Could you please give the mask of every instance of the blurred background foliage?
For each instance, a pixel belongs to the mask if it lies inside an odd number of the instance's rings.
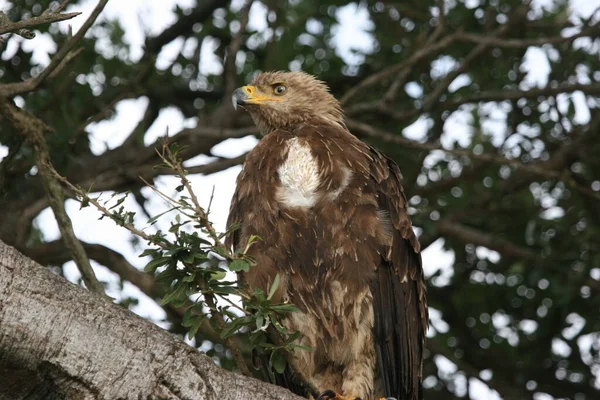
[[[444,246],[443,256],[454,260],[448,268],[429,270],[429,302],[432,317],[424,375],[426,399],[485,398],[493,393],[507,399],[544,398],[600,399],[600,56],[600,12],[582,18],[568,1],[474,0],[422,1],[256,0],[249,5],[239,1],[199,0],[192,7],[175,7],[175,24],[155,33],[148,28],[143,51],[135,51],[125,37],[126,28],[117,18],[101,17],[78,47],[83,49],[65,68],[36,91],[16,97],[14,102],[43,120],[55,130],[46,136],[53,163],[71,182],[100,191],[131,191],[143,208],[146,204],[139,175],[153,182],[165,172],[151,168],[159,163],[152,144],[143,141],[162,109],[176,108],[195,125],[169,135],[181,145],[187,145],[186,160],[204,153],[211,161],[190,169],[192,173],[213,173],[242,163],[243,156],[231,159],[216,157],[210,149],[228,139],[257,134],[245,113],[233,113],[229,100],[232,89],[250,80],[260,70],[301,69],[327,81],[336,97],[342,100],[351,131],[397,160],[404,174],[403,184],[410,199],[412,217],[424,248]],[[72,258],[60,240],[46,243],[35,219],[48,205],[36,168],[32,146],[0,118],[0,210],[0,239],[48,266],[60,267]],[[123,144],[104,151],[93,151],[90,140],[93,123],[114,118],[119,101],[147,98],[143,117],[131,132],[122,132]],[[46,62],[32,59],[32,47],[16,35],[3,35],[1,46],[0,83],[19,82],[39,73]],[[117,252],[101,245],[84,243],[88,256],[154,299],[165,292]],[[195,342],[227,368],[232,368],[230,357],[208,326],[197,334]],[[10,1],[6,13],[13,22],[39,14],[53,2],[33,0]],[[340,35],[342,11],[362,15],[368,44]],[[38,27],[37,34],[61,48],[67,34],[55,25]],[[178,310],[166,308],[170,330],[183,335]],[[169,63],[158,62],[161,51],[174,44],[179,49]],[[66,11],[76,11],[82,1],[72,0]],[[124,306],[135,304],[136,298],[125,298]],[[210,72],[200,66],[211,64]]]

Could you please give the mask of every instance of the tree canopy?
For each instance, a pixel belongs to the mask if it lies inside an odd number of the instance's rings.
[[[570,1],[470,0],[434,1],[256,0],[252,1],[196,0],[174,8],[173,24],[158,31],[147,26],[142,50],[133,47],[119,18],[101,14],[107,1],[98,1],[98,15],[83,38],[52,25],[56,1],[14,0],[0,17],[0,208],[0,239],[61,274],[64,263],[75,259],[80,267],[91,259],[157,300],[166,290],[117,251],[102,245],[78,241],[68,229],[63,199],[73,194],[44,174],[48,161],[73,184],[99,192],[131,192],[142,210],[149,201],[144,180],[151,183],[172,172],[156,167],[161,161],[155,150],[162,145],[147,134],[163,110],[177,109],[189,124],[178,131],[169,131],[169,142],[185,147],[181,155],[190,174],[210,174],[242,164],[245,155],[226,159],[215,154],[214,147],[227,141],[229,146],[258,133],[247,114],[233,112],[230,93],[260,71],[301,69],[326,81],[344,108],[348,129],[398,162],[422,248],[440,246],[454,260],[448,268],[429,270],[428,299],[432,318],[424,370],[425,399],[469,398],[484,386],[506,399],[541,398],[593,399],[599,396],[600,298],[600,10],[591,8],[583,13]],[[118,105],[134,98],[143,109],[142,119],[129,132],[121,132],[123,142],[100,151],[91,140],[95,124],[115,118]],[[235,367],[219,338],[208,326],[194,336],[225,368]],[[36,218],[52,205],[63,234],[60,240],[46,242]],[[360,37],[344,37],[344,14],[359,15],[365,30]],[[172,332],[185,334],[178,308],[165,307]],[[56,47],[49,61],[32,55],[43,39]],[[84,1],[72,0],[62,13],[79,11]],[[176,56],[165,62],[160,53],[175,48]],[[15,27],[12,23],[38,17],[35,24]],[[143,242],[128,245],[142,252]]]

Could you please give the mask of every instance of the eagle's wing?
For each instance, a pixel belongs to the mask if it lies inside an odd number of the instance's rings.
[[[374,318],[374,337],[377,354],[379,371],[386,396],[391,396],[401,399],[421,399],[422,361],[424,342],[428,321],[424,282],[419,243],[413,231],[407,208],[407,201],[400,183],[401,176],[398,166],[391,160],[376,150],[371,148],[372,159],[371,176],[378,186],[378,202],[384,218],[389,218],[391,223],[392,247],[383,250],[381,262],[376,272],[372,286]]]

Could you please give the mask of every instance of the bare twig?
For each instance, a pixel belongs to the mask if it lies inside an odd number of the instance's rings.
[[[36,152],[37,164],[50,205],[53,211],[63,239],[70,251],[87,287],[92,291],[104,295],[104,288],[96,277],[83,247],[75,235],[71,221],[64,207],[64,198],[62,189],[54,176],[46,143],[44,133],[52,130],[45,123],[27,112],[15,106],[10,99],[0,98],[0,110],[8,121],[26,138],[33,143]]]
[[[77,33],[77,34],[67,41],[54,57],[48,66],[38,75],[23,82],[11,83],[4,85],[0,85],[0,96],[11,97],[32,91],[41,85],[46,79],[63,61],[63,60],[83,37],[95,21],[109,0],[100,0],[96,7]]]
[[[58,5],[58,7],[52,12],[55,13],[59,13],[63,11],[70,2],[72,0],[66,0],[64,1]],[[50,11],[49,7],[45,12],[50,12]]]
[[[47,24],[71,19],[81,14],[81,12],[75,12],[63,14],[59,14],[60,11],[53,13],[44,13],[37,17],[33,17],[29,19],[16,22],[12,22],[4,12],[0,11],[0,35],[13,32],[27,39],[32,39],[36,36],[34,32],[29,29],[40,25]]]
[[[81,188],[74,185],[65,178],[59,174],[56,170],[52,169],[51,171],[54,176],[71,190],[76,196],[80,197],[83,201],[93,205],[97,209],[104,215],[110,216],[111,212],[96,199],[89,196],[87,192]],[[135,227],[132,223],[124,222],[125,223],[119,224],[133,234],[140,237],[148,242],[158,246],[164,249],[168,249],[168,243],[156,240],[143,231]]]
[[[167,144],[166,143],[163,147],[162,153],[157,151],[160,157],[167,165],[171,169],[172,169],[179,178],[186,189],[191,198],[196,218],[200,224],[207,232],[216,245],[223,248],[228,251],[226,246],[221,241],[218,234],[209,220],[207,215],[203,208],[200,205],[197,197],[191,186],[191,184],[187,178],[187,174],[182,165],[180,160],[177,159],[176,155],[172,153]],[[230,256],[229,258],[234,258]]]
[[[60,63],[48,76],[48,80],[52,80],[56,78],[73,59],[83,52],[84,48],[80,48],[78,49],[73,51],[67,54],[67,55]]]

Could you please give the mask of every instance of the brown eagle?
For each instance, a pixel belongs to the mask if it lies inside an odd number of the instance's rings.
[[[233,95],[234,106],[240,105],[248,111],[264,137],[248,155],[237,181],[237,187],[232,200],[228,224],[240,223],[241,227],[228,238],[228,245],[237,248],[246,244],[253,234],[263,239],[250,247],[249,253],[258,263],[242,276],[246,287],[268,289],[276,276],[280,274],[280,282],[274,300],[289,301],[302,311],[290,313],[283,323],[289,331],[300,331],[299,344],[312,347],[315,351],[297,350],[287,360],[293,377],[308,386],[301,395],[321,393],[319,398],[375,400],[384,397],[421,399],[422,359],[428,315],[419,243],[413,231],[398,167],[393,161],[352,135],[345,126],[340,105],[323,82],[303,72],[270,72],[258,75],[250,85],[236,89]],[[303,392],[286,377],[276,382],[298,392]]]

